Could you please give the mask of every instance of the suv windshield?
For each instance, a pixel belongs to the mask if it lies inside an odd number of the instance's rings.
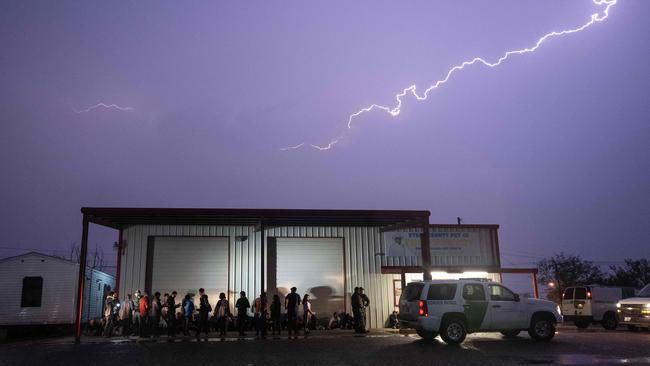
[[[638,297],[650,297],[650,283],[640,290],[640,291],[637,296]]]

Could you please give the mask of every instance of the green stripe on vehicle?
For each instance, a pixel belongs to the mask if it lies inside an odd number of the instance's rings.
[[[466,317],[468,321],[468,326],[469,330],[476,330],[480,329],[486,314],[488,306],[488,301],[466,301],[464,312]]]

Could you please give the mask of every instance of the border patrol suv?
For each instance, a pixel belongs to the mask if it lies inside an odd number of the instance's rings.
[[[399,305],[400,311],[399,320],[402,328],[414,328],[420,336],[426,340],[432,340],[439,334],[447,344],[457,344],[463,342],[468,333],[477,332],[500,332],[507,338],[516,336],[525,329],[534,340],[549,341],[555,336],[555,325],[563,320],[558,306],[550,301],[535,299],[520,299],[518,295],[498,283],[483,279],[462,279],[458,280],[441,280],[410,282],[402,293]]]

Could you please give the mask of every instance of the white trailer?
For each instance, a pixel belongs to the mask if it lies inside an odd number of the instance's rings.
[[[79,264],[63,259],[35,252],[30,252],[17,256],[0,259],[0,323],[0,327],[44,325],[72,325],[75,321],[75,310]],[[87,269],[86,274],[85,289],[83,305],[83,320],[101,317],[105,293],[113,289],[115,285],[114,277],[95,269]]]

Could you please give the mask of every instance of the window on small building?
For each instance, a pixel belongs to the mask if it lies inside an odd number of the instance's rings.
[[[41,307],[43,286],[43,277],[23,277],[23,283],[21,301],[21,307]]]

